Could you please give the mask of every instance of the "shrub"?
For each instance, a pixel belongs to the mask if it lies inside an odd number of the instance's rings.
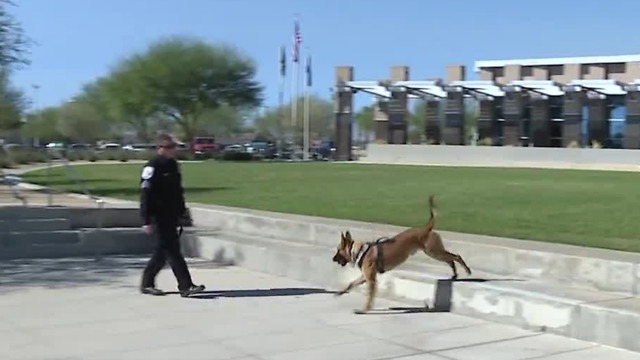
[[[149,160],[156,156],[156,151],[154,150],[147,150],[145,151],[139,152],[140,160]]]
[[[574,140],[572,141],[565,147],[570,148],[580,148],[580,146],[578,142]]]
[[[243,152],[224,152],[222,156],[221,160],[228,161],[252,161],[257,159],[252,155],[254,154]]]
[[[485,137],[477,141],[477,145],[480,146],[493,146],[493,139],[489,137]]]
[[[39,149],[34,149],[32,153],[33,161],[42,163],[47,162],[47,161],[49,157],[47,152],[45,151],[47,150]]]
[[[0,168],[11,168],[12,166],[11,160],[8,155],[4,150],[0,149]]]
[[[94,151],[89,151],[87,155],[87,160],[91,162],[95,162],[99,160],[99,158],[98,154]]]
[[[179,150],[176,155],[177,159],[180,160],[194,160],[195,158],[194,154],[191,151],[187,150]]]
[[[8,157],[13,165],[21,165],[28,164],[34,161],[31,149],[25,148],[13,148],[6,151]]]
[[[102,160],[107,160],[112,161],[119,160],[119,151],[117,150],[104,150],[99,153],[99,159]]]
[[[127,162],[130,158],[130,156],[129,151],[125,150],[121,150],[117,151],[117,160],[119,160],[121,162]]]
[[[67,160],[70,161],[77,161],[81,159],[79,154],[78,151],[68,151],[67,154]]]

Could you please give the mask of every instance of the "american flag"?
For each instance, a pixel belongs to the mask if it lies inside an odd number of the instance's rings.
[[[280,53],[280,74],[283,79],[286,75],[286,53],[285,46],[281,46]]]
[[[312,75],[311,60],[311,56],[309,55],[307,56],[306,65],[306,83],[307,87],[311,87],[312,85]]]
[[[295,64],[299,62],[299,49],[300,45],[302,42],[302,36],[300,30],[300,24],[298,19],[295,19],[294,24],[293,48],[292,53],[292,60]]]

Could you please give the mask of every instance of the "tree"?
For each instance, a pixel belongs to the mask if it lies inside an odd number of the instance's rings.
[[[11,85],[8,72],[0,70],[0,130],[13,130],[19,128],[22,124],[22,115],[27,106],[27,101],[22,91]]]
[[[22,26],[16,20],[13,15],[9,12],[9,6],[14,5],[10,0],[0,0],[0,70],[7,71],[12,67],[18,65],[25,65],[29,62],[26,56],[29,48],[31,44],[31,40],[25,36]]]
[[[190,141],[201,127],[208,113],[228,106],[233,108],[254,107],[260,105],[262,86],[255,80],[256,68],[253,61],[229,46],[213,45],[192,38],[175,37],[153,43],[146,51],[132,56],[122,61],[106,81],[110,102],[121,114],[131,116],[139,121],[153,114],[161,114],[174,120],[180,129],[186,140]]]
[[[316,96],[311,96],[309,100],[309,132],[311,140],[317,139],[332,138],[333,134],[335,119],[332,102]],[[254,120],[256,129],[260,134],[267,135],[273,138],[278,138],[282,127],[291,132],[291,103],[278,107],[272,108]],[[293,127],[294,142],[300,142],[303,135],[303,120],[304,98],[298,98],[298,118]]]
[[[166,128],[167,116],[159,116],[158,106],[155,102],[153,88],[144,85],[144,80],[142,71],[135,62],[136,58],[122,61],[117,69],[107,77],[99,80],[95,83],[95,88],[98,93],[111,117],[116,121],[132,128],[140,140],[144,142],[151,142],[153,138],[153,125],[162,129]]]
[[[408,136],[409,142],[414,143],[421,143],[426,137],[425,133],[426,117],[426,107],[424,101],[416,101],[411,112],[410,113],[408,119]]]
[[[356,113],[355,118],[358,128],[362,138],[366,142],[368,142],[370,138],[370,134],[375,130],[375,110],[373,106],[365,106]]]
[[[69,102],[64,105],[59,109],[58,128],[61,134],[67,139],[80,142],[92,143],[110,136],[111,131],[110,122],[103,116],[99,112],[95,106],[85,99],[79,98]]]
[[[60,112],[58,107],[49,107],[29,115],[27,121],[22,130],[27,137],[36,138],[44,142],[58,141],[62,139],[63,135],[60,131]]]
[[[30,45],[30,40],[26,37],[22,28],[8,9],[13,3],[8,0],[0,0],[0,130],[14,130],[19,128],[22,124],[22,115],[28,104],[23,92],[19,89],[12,86],[10,79],[10,75],[14,67],[28,64],[27,51]]]

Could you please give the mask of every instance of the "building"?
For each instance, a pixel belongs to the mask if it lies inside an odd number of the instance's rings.
[[[572,57],[535,59],[503,60],[476,61],[474,68],[479,80],[494,81],[504,85],[517,80],[551,80],[564,85],[574,80],[593,80],[608,79],[626,83],[631,83],[640,78],[640,55],[618,55],[613,56]]]
[[[606,147],[632,147],[631,142],[624,144],[625,130],[627,119],[627,87],[640,81],[640,55],[618,55],[614,56],[567,57],[559,58],[521,59],[476,61],[473,67],[480,81],[491,81],[505,86],[549,81],[563,89],[571,85],[581,85],[585,91],[585,97],[581,103],[579,122],[580,130],[574,127],[574,131],[579,131],[574,140],[581,146],[590,146],[594,140]],[[550,146],[562,146],[563,127],[565,121],[563,96],[551,96],[548,102],[550,106],[547,112],[551,122],[549,126]],[[605,123],[598,129],[594,129],[593,120]],[[525,113],[531,113],[531,102],[525,109]],[[531,120],[531,116],[524,116],[525,123]],[[592,135],[594,131],[599,133],[596,140]],[[594,107],[603,107],[592,112]]]
[[[477,61],[474,65],[476,80],[468,80],[464,64],[447,66],[445,79],[410,80],[409,68],[405,66],[391,66],[388,80],[376,81],[353,81],[353,66],[336,67],[336,85],[334,95],[336,107],[336,135],[340,159],[349,159],[350,131],[353,95],[364,92],[376,96],[376,141],[397,144],[407,143],[407,99],[420,98],[426,102],[425,135],[429,143],[459,145],[467,143],[469,136],[464,113],[470,98],[475,101],[477,113],[477,132],[483,144],[546,147],[598,147],[640,149],[640,55]]]

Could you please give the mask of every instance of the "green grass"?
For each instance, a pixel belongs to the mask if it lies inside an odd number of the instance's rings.
[[[632,251],[640,251],[640,222],[638,218],[640,173],[563,170],[468,168],[312,163],[301,164],[288,163],[232,163],[206,162],[182,164],[188,201],[336,218],[350,219],[407,226],[416,226],[424,223],[428,217],[427,196],[434,193],[439,210],[437,228],[447,230]],[[85,165],[76,168],[93,194],[137,200],[140,164],[118,164],[114,165]],[[25,174],[25,180],[77,192],[77,187],[70,184],[64,168],[56,168],[48,179],[44,170]]]

